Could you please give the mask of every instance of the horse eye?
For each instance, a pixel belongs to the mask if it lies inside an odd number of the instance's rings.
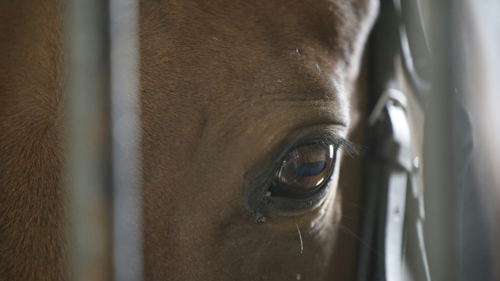
[[[306,197],[315,193],[327,182],[332,173],[334,166],[335,151],[333,145],[317,144],[311,144],[299,147],[290,152],[282,164],[276,175],[277,178],[275,182],[280,192],[290,197],[299,198]]]

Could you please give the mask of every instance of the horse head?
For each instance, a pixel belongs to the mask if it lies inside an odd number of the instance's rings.
[[[353,262],[353,255],[335,243],[342,215],[340,196],[336,198],[340,175],[344,192],[355,188],[359,178],[359,163],[351,160],[341,164],[345,155],[354,152],[350,141],[361,142],[359,117],[362,112],[362,91],[356,85],[365,40],[376,15],[377,5],[374,1],[178,1],[160,2],[142,1],[140,10],[141,62],[141,89],[143,132],[143,186],[144,262],[146,279],[194,280],[203,279],[268,280],[296,279],[317,280],[336,278],[346,280],[344,269]],[[319,164],[317,171],[309,166]],[[296,171],[302,167],[307,171]]]

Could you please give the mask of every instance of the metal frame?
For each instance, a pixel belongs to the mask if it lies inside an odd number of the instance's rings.
[[[70,22],[68,38],[70,71],[69,111],[70,143],[70,172],[72,180],[70,184],[74,222],[72,227],[75,244],[71,272],[72,280],[118,280],[133,281],[142,279],[141,207],[140,194],[140,138],[139,93],[138,2],[134,0],[70,0],[67,5]]]

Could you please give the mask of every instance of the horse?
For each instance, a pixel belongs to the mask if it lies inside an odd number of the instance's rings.
[[[353,280],[357,242],[355,236],[359,210],[350,206],[358,201],[362,158],[351,156],[358,152],[354,143],[362,144],[366,112],[362,60],[365,43],[378,12],[378,3],[374,0],[262,1],[221,0],[217,1],[141,0],[139,4],[140,80],[142,176],[143,280]],[[67,114],[67,92],[64,35],[67,18],[63,1],[3,1],[0,10],[0,164],[0,280],[64,280],[68,278],[68,261],[71,251],[69,228],[72,218],[68,215],[67,130],[64,119]]]

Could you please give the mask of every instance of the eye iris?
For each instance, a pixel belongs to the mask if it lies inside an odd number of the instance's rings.
[[[333,145],[313,144],[300,147],[293,150],[283,162],[278,174],[279,186],[280,190],[286,194],[293,197],[305,197],[315,192],[320,189],[322,185],[328,178],[333,170],[334,152]]]

